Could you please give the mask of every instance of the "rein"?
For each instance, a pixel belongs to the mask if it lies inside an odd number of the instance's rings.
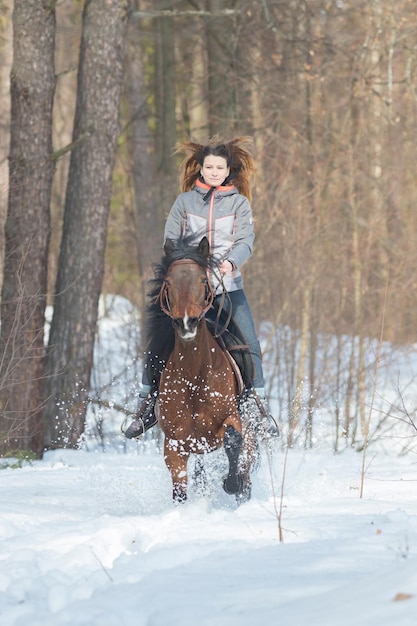
[[[224,287],[222,279],[221,281],[223,289],[222,290],[221,297],[214,324],[214,337],[219,338],[227,329],[232,316],[232,308],[230,304],[230,298],[228,293]],[[226,298],[229,300],[229,304],[227,316],[219,331],[220,321],[221,315],[223,311]]]

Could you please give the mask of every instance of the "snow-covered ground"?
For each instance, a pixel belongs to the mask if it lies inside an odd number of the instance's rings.
[[[217,476],[213,476],[213,491],[209,497],[198,497],[193,491],[186,505],[172,505],[170,479],[160,454],[151,447],[142,449],[141,454],[91,453],[80,451],[59,451],[47,453],[44,460],[18,469],[4,469],[0,473],[0,623],[5,626],[179,626],[251,626],[255,625],[310,626],[416,626],[417,618],[417,458],[378,456],[370,460],[365,482],[363,499],[359,498],[361,458],[355,451],[333,456],[327,452],[290,450],[287,460],[282,513],[283,542],[279,541],[278,517],[285,453],[276,451],[270,464],[265,453],[262,464],[254,478],[253,499],[236,509],[233,499],[223,494]]]
[[[87,438],[79,451],[61,450],[46,453],[43,460],[12,469],[10,461],[0,463],[0,584],[0,626],[270,626],[417,626],[417,476],[416,431],[396,417],[373,431],[379,434],[368,450],[364,465],[366,471],[361,495],[362,454],[349,448],[338,454],[332,453],[333,437],[324,436],[328,425],[325,402],[320,407],[323,423],[317,418],[313,450],[304,450],[300,444],[286,453],[281,440],[270,453],[263,448],[260,467],[253,477],[253,499],[237,508],[234,500],[220,489],[225,460],[222,452],[209,455],[209,493],[203,497],[192,488],[186,505],[172,505],[170,477],[155,441],[129,442],[120,435],[121,409],[134,411],[141,364],[135,358],[139,344],[137,315],[127,302],[116,298],[111,308],[103,307],[93,374],[94,392],[106,402],[91,406]],[[394,361],[391,378],[386,367],[379,398],[390,401],[391,412],[403,416],[395,407],[414,407],[415,360],[411,351],[404,362],[404,354]],[[407,375],[409,383],[400,382],[400,373]]]

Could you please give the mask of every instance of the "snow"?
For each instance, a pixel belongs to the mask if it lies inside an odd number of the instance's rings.
[[[366,474],[364,496],[359,499],[360,455],[352,451],[339,455],[310,451],[290,450],[287,457],[282,514],[283,542],[279,542],[278,515],[285,454],[277,449],[269,466],[266,451],[254,480],[254,492],[251,501],[236,508],[234,500],[213,483],[211,495],[203,497],[192,492],[187,504],[174,506],[171,501],[169,476],[158,451],[150,449],[140,454],[95,453],[62,450],[46,453],[44,460],[16,469],[3,469],[0,474],[0,623],[9,626],[110,625],[225,625],[282,624],[389,626],[417,624],[417,459],[376,456]]]
[[[170,477],[155,441],[124,442],[120,434],[109,444],[93,435],[80,450],[47,451],[43,459],[14,468],[4,461],[0,474],[0,624],[6,626],[207,626],[247,626],[251,625],[312,626],[417,626],[417,457],[414,452],[398,455],[381,446],[367,450],[362,498],[361,487],[362,454],[349,448],[336,455],[327,444],[306,451],[300,446],[287,451],[279,440],[272,449],[262,447],[261,464],[253,476],[253,498],[239,507],[221,488],[225,459],[222,451],[208,456],[209,492],[202,495],[192,486],[187,504],[172,504]],[[119,360],[101,355],[114,376],[117,363],[127,366],[114,316],[108,334],[102,329],[103,340],[112,335],[117,341]],[[117,404],[131,402],[118,376]],[[138,374],[133,365],[125,377],[131,387]],[[121,417],[110,408],[105,415],[120,423]]]

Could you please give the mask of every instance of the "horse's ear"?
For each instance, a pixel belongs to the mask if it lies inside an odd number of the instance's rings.
[[[166,256],[168,256],[172,255],[175,249],[175,244],[173,240],[168,238],[167,238],[164,244],[164,252]]]
[[[208,257],[210,248],[208,239],[205,235],[201,240],[198,247],[198,253],[205,257]]]

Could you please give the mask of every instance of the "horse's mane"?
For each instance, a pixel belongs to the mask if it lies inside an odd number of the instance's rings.
[[[191,259],[202,267],[208,269],[219,265],[211,255],[207,256],[198,253],[198,246],[191,245],[189,238],[181,238],[175,242],[173,250],[163,256],[160,262],[153,264],[154,278],[149,281],[149,290],[147,294],[148,301],[146,308],[145,328],[146,338],[145,344],[148,357],[148,365],[151,369],[149,378],[159,384],[160,374],[174,347],[175,335],[171,318],[161,309],[159,294],[169,268],[173,262],[182,259]]]

